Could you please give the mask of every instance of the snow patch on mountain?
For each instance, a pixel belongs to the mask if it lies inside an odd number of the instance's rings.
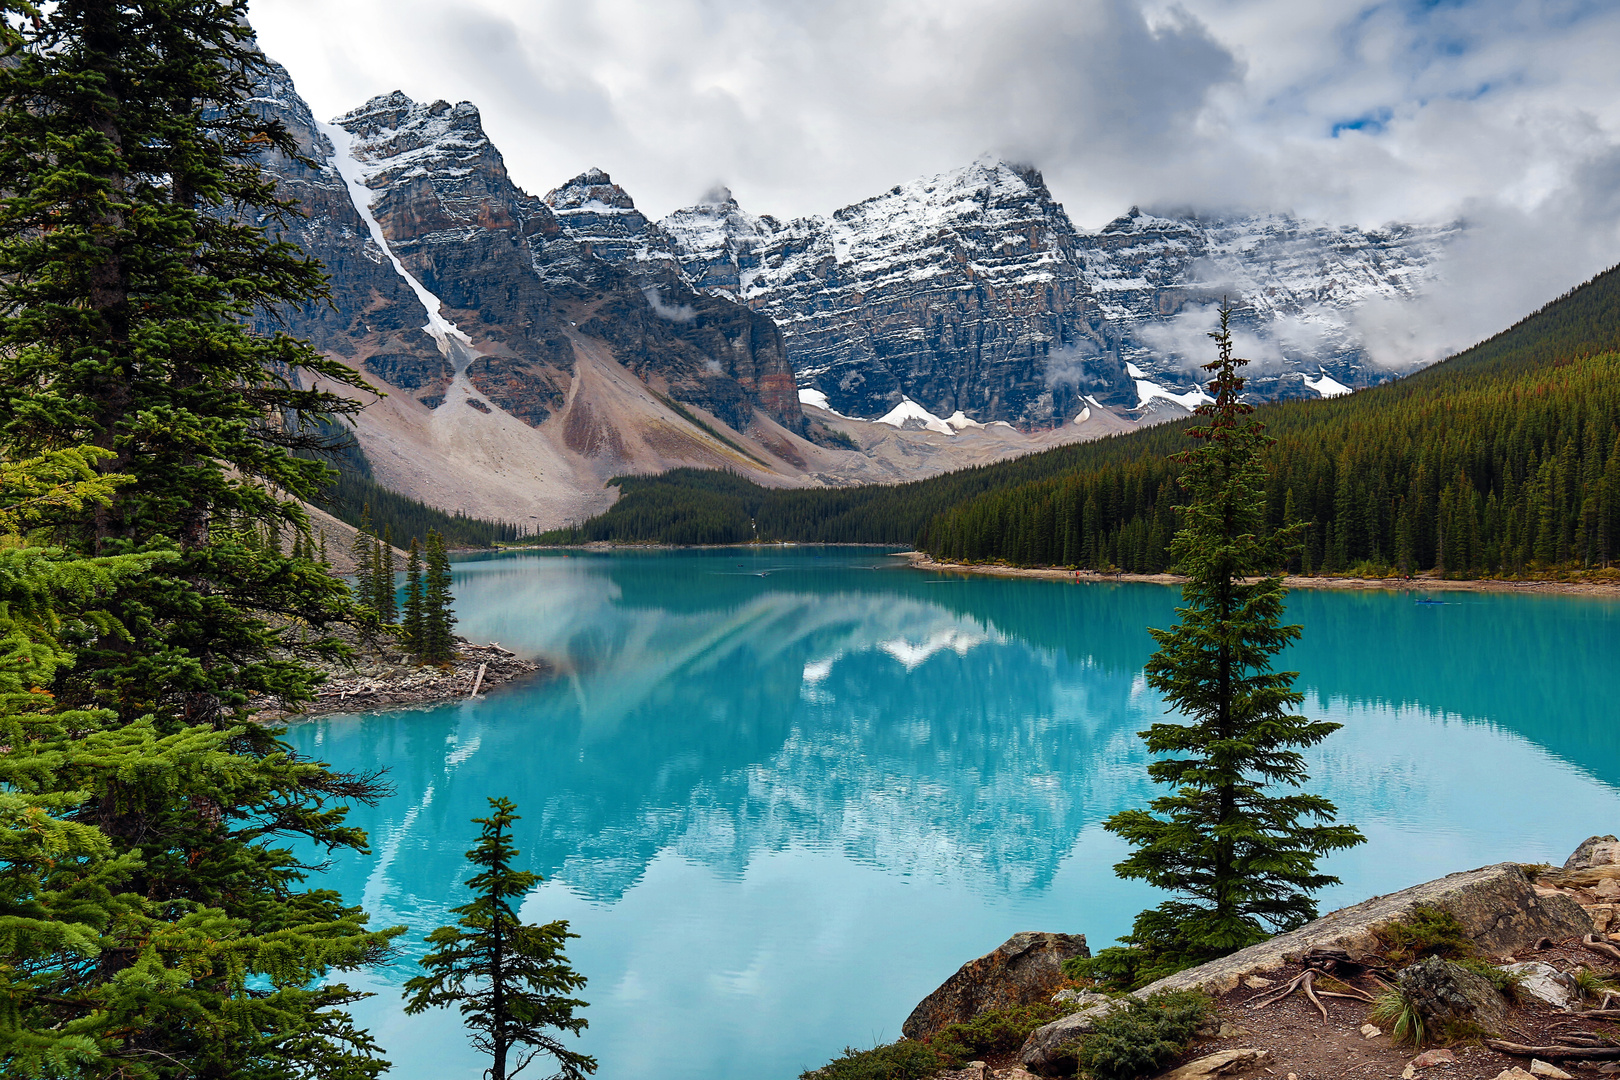
[[[885,424],[905,430],[926,429],[953,436],[957,433],[957,428],[947,421],[933,414],[909,398],[904,398],[901,403],[874,422]]]
[[[1196,387],[1190,391],[1180,392],[1173,391],[1151,380],[1146,372],[1132,363],[1126,363],[1127,372],[1134,379],[1138,397],[1137,409],[1154,408],[1153,403],[1157,400],[1167,401],[1191,412],[1200,404],[1214,401],[1211,397],[1200,388]]]
[[[392,250],[371,208],[376,193],[366,184],[367,168],[354,154],[354,136],[336,123],[317,124],[317,128],[331,143],[334,151],[329,163],[345,182],[355,209],[367,226],[371,238],[388,259],[395,270],[421,302],[428,320],[422,329],[433,338],[442,354],[449,358],[458,356],[459,351],[452,351],[451,338],[471,347],[471,339],[442,316],[442,302],[407,270]]]
[[[1351,393],[1351,388],[1347,387],[1333,379],[1324,372],[1319,372],[1319,377],[1314,381],[1307,375],[1301,372],[1301,377],[1305,385],[1323,398],[1333,397]]]

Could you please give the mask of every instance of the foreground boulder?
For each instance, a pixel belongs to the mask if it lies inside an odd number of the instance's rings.
[[[1074,1052],[1077,1040],[1093,1031],[1098,1021],[1125,1005],[1122,1001],[1098,993],[1078,992],[1064,995],[1064,1001],[1078,1005],[1077,1011],[1038,1028],[1029,1035],[1019,1053],[1019,1060],[1025,1068],[1042,1075],[1072,1075],[1079,1064]]]
[[[1438,957],[1429,957],[1400,971],[1396,977],[1397,986],[1422,1016],[1429,1031],[1437,1035],[1467,1027],[1496,1032],[1508,1018],[1510,1007],[1506,998],[1487,978],[1465,967]]]
[[[1592,836],[1581,843],[1566,861],[1562,869],[1566,872],[1584,870],[1599,866],[1620,864],[1620,842],[1614,835]]]
[[[997,949],[966,964],[919,1004],[901,1027],[904,1037],[915,1040],[927,1039],[949,1024],[963,1022],[989,1010],[1049,1001],[1066,980],[1061,971],[1062,962],[1075,957],[1090,957],[1085,936],[1037,932],[1022,932],[1014,935]]]
[[[1375,930],[1408,917],[1416,907],[1434,906],[1453,914],[1483,956],[1504,956],[1528,947],[1544,936],[1557,941],[1593,933],[1593,918],[1573,899],[1561,894],[1540,895],[1519,864],[1505,863],[1452,875],[1335,911],[1302,927],[1198,967],[1173,974],[1136,992],[1142,996],[1169,991],[1196,989],[1218,995],[1233,989],[1248,975],[1278,969],[1313,949],[1340,950],[1353,956],[1374,954],[1381,947]]]
[[[1533,961],[1503,965],[1502,970],[1519,977],[1518,992],[1541,1001],[1556,1008],[1567,1009],[1579,999],[1573,977],[1544,962]]]

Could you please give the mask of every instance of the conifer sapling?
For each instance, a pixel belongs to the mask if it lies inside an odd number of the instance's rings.
[[[509,1080],[541,1054],[553,1056],[559,1067],[558,1077],[577,1080],[596,1071],[595,1059],[566,1048],[552,1032],[581,1033],[588,1021],[574,1013],[588,1004],[571,996],[585,985],[586,979],[572,970],[563,954],[566,940],[574,937],[564,920],[540,925],[521,923],[515,907],[543,879],[537,874],[512,868],[518,854],[510,829],[519,818],[510,799],[490,798],[491,816],[473,820],[483,828],[477,845],[465,855],[481,871],[467,883],[476,899],[452,910],[460,917],[454,926],[438,927],[425,940],[436,948],[420,962],[430,974],[409,979],[404,988],[407,1015],[453,1005],[460,1010],[474,1046],[491,1057],[490,1080]]]

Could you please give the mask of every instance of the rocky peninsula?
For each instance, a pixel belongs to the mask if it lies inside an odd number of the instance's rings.
[[[360,646],[354,665],[321,664],[327,675],[314,700],[293,711],[267,699],[257,702],[256,720],[263,723],[289,723],[335,714],[424,707],[480,696],[497,687],[547,670],[545,664],[526,660],[496,643],[476,644],[458,636],[455,660],[446,666],[420,665],[394,642],[383,642]]]

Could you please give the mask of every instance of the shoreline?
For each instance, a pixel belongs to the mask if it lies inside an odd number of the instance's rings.
[[[423,665],[409,665],[397,656],[367,656],[352,669],[329,670],[329,679],[320,686],[315,700],[303,703],[297,711],[286,711],[268,703],[252,719],[261,724],[290,725],[329,716],[431,707],[455,701],[471,700],[475,686],[480,700],[495,688],[538,674],[554,673],[550,664],[524,660],[495,642],[480,645],[458,638],[456,660],[446,669]]]
[[[1391,591],[1537,593],[1591,596],[1620,600],[1620,582],[1474,579],[1445,579],[1426,577],[1373,579],[1361,578],[1290,575],[1284,577],[1285,588],[1360,591]],[[1186,578],[1173,574],[1104,573],[1099,571],[1019,567],[991,564],[969,564],[937,561],[922,551],[904,553],[912,568],[936,572],[1091,583],[1128,582],[1180,586]]]

